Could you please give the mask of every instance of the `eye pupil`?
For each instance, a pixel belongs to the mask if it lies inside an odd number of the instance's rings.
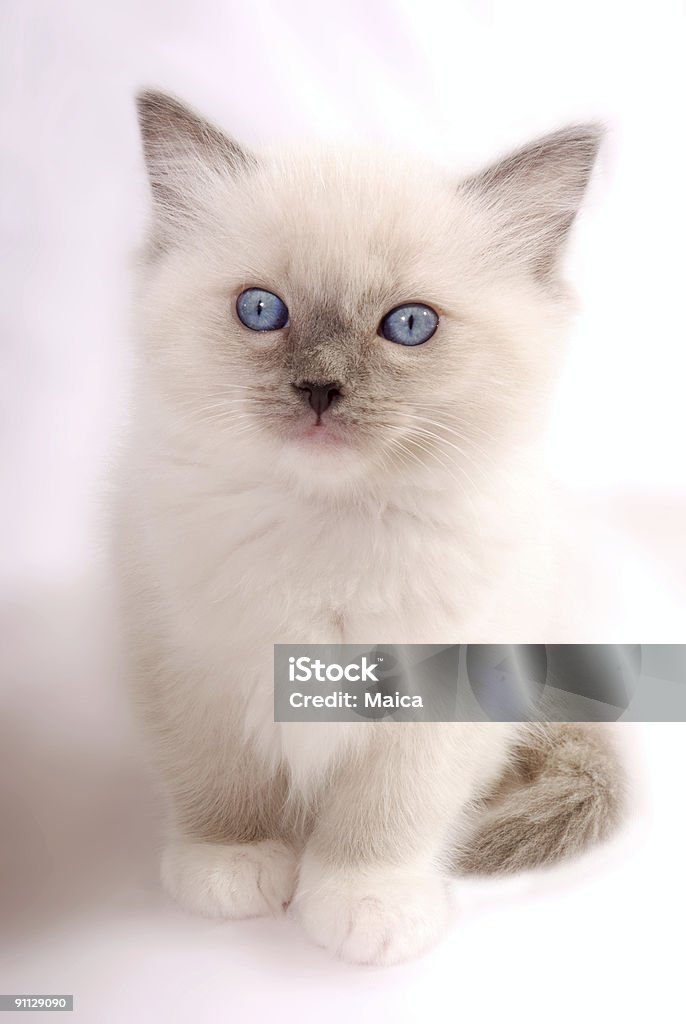
[[[289,318],[287,306],[276,294],[260,288],[249,288],[240,294],[236,302],[236,312],[243,325],[249,329],[255,331],[263,332],[279,330],[287,326]]]
[[[418,303],[410,303],[405,305],[393,308],[383,319],[379,327],[379,334],[388,340],[398,344],[413,346],[423,344],[431,338],[437,329],[439,321],[438,315],[431,307]]]

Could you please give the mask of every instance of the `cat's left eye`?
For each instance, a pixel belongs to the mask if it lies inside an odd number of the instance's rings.
[[[264,289],[254,287],[244,290],[238,297],[236,304],[236,312],[242,323],[251,330],[258,332],[262,332],[279,330],[287,326],[289,317],[288,308],[279,296]]]
[[[396,307],[386,314],[379,326],[379,334],[388,340],[398,344],[413,346],[423,344],[431,338],[437,329],[439,321],[438,314],[429,306],[417,303],[413,303]]]

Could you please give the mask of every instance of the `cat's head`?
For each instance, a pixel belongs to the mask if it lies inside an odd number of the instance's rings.
[[[469,478],[530,431],[538,418],[560,350],[559,331],[568,304],[558,271],[563,247],[586,187],[599,144],[598,126],[576,126],[538,140],[480,173],[459,179],[391,152],[343,152],[311,148],[255,155],[169,97],[148,91],[137,98],[143,141],[154,208],[139,288],[146,356],[165,412],[200,450],[227,467],[240,461],[314,493],[396,481]]]

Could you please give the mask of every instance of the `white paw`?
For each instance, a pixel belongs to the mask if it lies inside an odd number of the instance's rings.
[[[370,870],[338,870],[334,875],[309,858],[302,865],[292,910],[312,940],[348,962],[387,965],[417,957],[437,942],[448,926],[453,908],[447,881],[435,872],[393,867]]]
[[[184,840],[171,843],[163,854],[161,869],[162,882],[167,893],[186,909],[206,916],[239,919],[280,913],[292,897],[296,872],[296,858],[294,852],[279,841],[227,845]]]

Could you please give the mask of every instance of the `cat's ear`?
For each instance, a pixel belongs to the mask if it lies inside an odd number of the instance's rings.
[[[537,140],[463,182],[461,188],[479,198],[496,222],[497,248],[503,256],[525,264],[539,278],[549,277],[555,270],[564,244],[584,195],[603,135],[603,128],[596,123],[569,127]]]
[[[221,176],[236,176],[255,168],[257,159],[238,145],[235,141],[172,97],[161,92],[146,90],[135,96],[146,167],[152,192],[155,228],[160,239],[193,218],[202,207],[208,185]]]

